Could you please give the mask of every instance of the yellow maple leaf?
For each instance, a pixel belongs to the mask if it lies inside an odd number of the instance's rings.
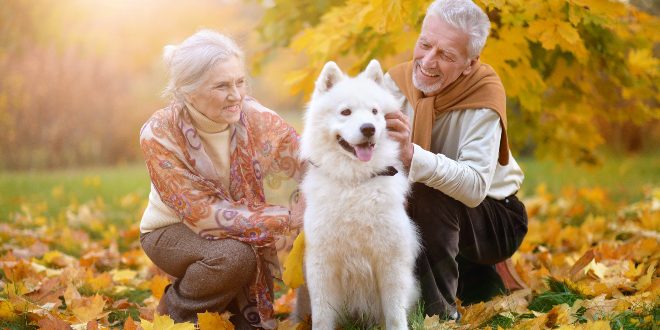
[[[296,288],[304,284],[303,268],[304,248],[304,232],[301,231],[297,238],[294,241],[292,249],[287,258],[284,264],[283,280],[285,284],[291,288]]]
[[[126,284],[133,280],[136,276],[137,272],[129,269],[117,270],[116,269],[111,271],[112,275],[112,280],[119,283]]]
[[[149,287],[151,290],[153,295],[156,299],[160,299],[162,296],[164,292],[165,287],[170,283],[167,277],[159,275],[156,275],[151,279]]]
[[[144,330],[195,330],[195,325],[189,322],[181,323],[175,323],[169,316],[165,315],[159,315],[156,313],[154,313],[154,318],[153,322],[142,319],[140,324]]]
[[[434,315],[432,316],[426,316],[424,320],[424,329],[432,330],[436,329],[440,329],[440,320],[438,315]]]
[[[7,320],[11,321],[12,320],[17,316],[14,310],[14,306],[8,301],[3,301],[5,300],[1,301],[0,302],[0,319]]]
[[[213,313],[207,312],[203,313],[198,313],[198,325],[200,330],[233,330],[235,327],[229,320],[232,314],[227,312],[220,314],[216,312]]]
[[[647,289],[651,286],[652,282],[653,276],[655,272],[657,261],[654,261],[648,268],[646,274],[640,277],[635,287],[638,291],[643,291]]]
[[[65,291],[63,297],[64,295],[65,302],[67,306],[73,306],[73,304],[74,300],[78,300],[81,299],[81,296],[77,289],[73,283],[69,283],[66,290]]]
[[[74,299],[71,309],[73,313],[81,322],[86,323],[90,321],[95,320],[102,314],[105,305],[105,301],[102,296],[98,295],[93,296],[95,297],[84,297],[80,299]]]

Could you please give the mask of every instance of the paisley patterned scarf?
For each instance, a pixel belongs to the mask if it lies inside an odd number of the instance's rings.
[[[256,253],[258,261],[256,281],[247,288],[245,297],[237,297],[242,311],[250,322],[264,328],[275,328],[276,324],[273,318],[273,293],[269,285],[270,275],[280,277],[275,245],[277,240],[287,234],[290,228],[289,210],[284,207],[266,203],[263,184],[264,177],[288,177],[301,181],[302,165],[298,158],[299,141],[297,133],[279,116],[250,97],[246,97],[243,102],[243,108],[239,122],[230,125],[230,178],[229,190],[222,186],[219,179],[224,173],[217,173],[183,103],[175,103],[157,112],[145,123],[140,134],[140,143],[151,179],[163,202],[170,207],[190,229],[208,239],[232,238],[250,244]],[[257,318],[253,307],[251,313],[244,307],[251,302],[256,304]]]

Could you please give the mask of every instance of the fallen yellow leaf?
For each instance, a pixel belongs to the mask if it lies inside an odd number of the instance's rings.
[[[0,319],[11,321],[12,320],[17,316],[15,312],[14,311],[14,306],[8,301],[3,301],[5,300],[1,301],[0,302]]]
[[[228,312],[221,313],[223,314],[206,312],[204,313],[198,313],[198,325],[200,330],[234,330],[234,326],[229,320],[232,314]]]
[[[304,233],[302,230],[295,240],[291,251],[287,257],[284,265],[283,280],[285,284],[291,288],[297,288],[304,284],[303,266],[304,250]]]
[[[126,284],[130,282],[136,277],[137,273],[138,272],[129,269],[126,269],[122,270],[114,270],[110,273],[112,273],[112,280],[119,283]]]
[[[99,295],[95,295],[94,297],[84,297],[80,299],[73,300],[72,312],[81,322],[86,323],[90,321],[95,320],[102,314],[105,304],[103,297]]]
[[[165,287],[170,283],[167,277],[159,275],[155,275],[151,280],[150,284],[149,286],[151,290],[153,295],[156,299],[160,299],[162,296],[164,292]]]
[[[144,330],[195,330],[195,325],[189,322],[179,323],[175,323],[169,316],[165,315],[159,315],[156,313],[154,313],[154,318],[153,323],[146,320],[141,320],[140,324]]]

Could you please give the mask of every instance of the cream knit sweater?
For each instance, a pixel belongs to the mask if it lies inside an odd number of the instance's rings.
[[[213,121],[195,109],[190,104],[186,104],[188,110],[191,116],[193,123],[202,142],[204,149],[210,158],[221,180],[221,184],[226,188],[229,184],[230,160],[229,143],[229,132],[227,123],[218,123]],[[163,202],[152,183],[148,204],[141,220],[140,227],[141,232],[144,233],[172,224],[177,223],[181,221],[174,211]]]

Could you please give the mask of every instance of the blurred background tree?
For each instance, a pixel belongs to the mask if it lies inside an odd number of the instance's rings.
[[[334,60],[354,74],[362,69],[371,58],[378,58],[386,69],[409,58],[429,1],[404,0],[193,0],[184,2],[173,0],[5,0],[0,7],[0,169],[74,167],[142,161],[137,140],[141,124],[155,111],[168,103],[159,96],[168,79],[160,58],[163,45],[177,43],[201,28],[211,28],[232,35],[245,49],[253,67],[252,94],[300,128],[304,102],[320,69],[327,60]],[[649,149],[660,144],[658,100],[658,1],[556,0],[529,2],[521,0],[478,0],[494,24],[482,58],[500,73],[508,93],[512,145],[516,153],[595,163],[598,145],[626,153]]]
[[[254,30],[264,10],[257,2],[205,0],[180,1],[174,0],[3,0],[0,10],[0,169],[19,169],[90,166],[142,161],[138,141],[139,129],[150,115],[168,103],[159,96],[167,81],[166,70],[161,60],[162,49],[167,44],[178,43],[201,28],[211,28],[232,36],[249,52],[259,40]],[[271,107],[292,109],[301,103],[299,98],[289,96],[280,84],[287,66],[274,63],[263,68],[269,79],[254,79],[252,85],[253,93]]]
[[[569,159],[577,163],[598,164],[597,147],[605,144],[616,151],[634,152],[655,147],[660,143],[659,122],[659,35],[658,4],[652,1],[564,0],[531,1],[519,0],[476,0],[477,4],[486,10],[492,22],[491,34],[481,57],[482,61],[493,66],[503,80],[508,96],[509,124],[511,144],[516,152],[543,158]],[[353,75],[363,69],[371,58],[380,59],[386,69],[410,58],[429,0],[326,0],[268,0],[269,6],[259,29],[265,44],[257,58],[256,68],[268,60],[275,49],[288,48],[305,55],[304,65],[286,75],[293,94],[309,94],[313,87],[313,82],[327,60],[337,61]]]

